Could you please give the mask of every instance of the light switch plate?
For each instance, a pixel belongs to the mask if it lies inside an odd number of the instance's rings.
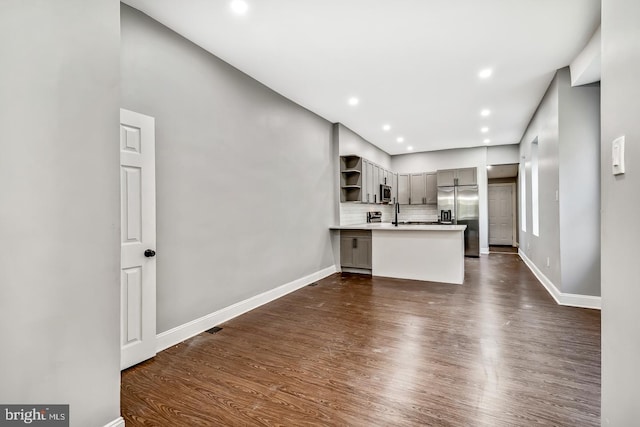
[[[613,175],[625,174],[624,148],[625,142],[625,135],[615,139],[612,143],[612,171]]]

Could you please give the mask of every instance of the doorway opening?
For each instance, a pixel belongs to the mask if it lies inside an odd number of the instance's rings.
[[[490,253],[510,253],[517,254],[518,240],[517,226],[518,222],[517,202],[518,192],[518,178],[519,164],[504,164],[500,165],[491,165],[487,167],[488,189],[489,231],[489,245]]]

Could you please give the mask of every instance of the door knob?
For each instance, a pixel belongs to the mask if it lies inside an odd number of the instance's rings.
[[[150,249],[146,249],[144,253],[144,256],[147,257],[153,257],[157,254],[156,253],[155,251]]]

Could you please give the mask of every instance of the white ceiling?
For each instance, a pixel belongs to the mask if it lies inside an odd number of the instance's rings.
[[[249,5],[248,12],[240,17],[231,11],[230,0],[124,0],[133,6],[281,94],[332,122],[340,122],[390,154],[407,153],[410,145],[414,152],[485,145],[483,139],[490,138],[490,145],[517,144],[556,70],[568,65],[584,47],[600,23],[600,0],[245,0]],[[493,68],[493,76],[482,81],[477,72],[488,67]],[[347,104],[348,97],[357,96],[360,102],[356,107]],[[480,110],[491,109],[490,117],[481,117]],[[393,128],[387,132],[381,129],[386,122]],[[479,131],[484,125],[490,128],[486,135]],[[403,136],[406,142],[396,143],[397,136]]]

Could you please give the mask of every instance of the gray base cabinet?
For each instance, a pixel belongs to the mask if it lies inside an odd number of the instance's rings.
[[[372,246],[371,231],[359,230],[342,230],[340,233],[340,240],[341,266],[344,268],[349,268],[366,269],[371,270],[372,266]]]

